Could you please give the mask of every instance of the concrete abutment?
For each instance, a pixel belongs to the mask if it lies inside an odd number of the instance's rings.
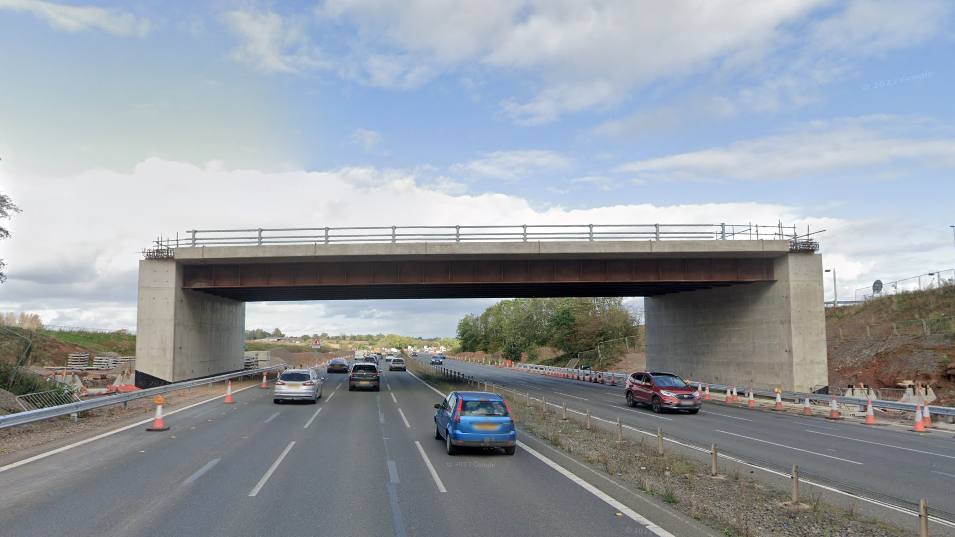
[[[735,384],[796,391],[808,391],[828,384],[827,357],[821,256],[817,254],[793,253],[774,259],[775,281],[754,283],[649,297],[645,298],[647,366],[650,370],[675,372],[685,378],[721,384]]]

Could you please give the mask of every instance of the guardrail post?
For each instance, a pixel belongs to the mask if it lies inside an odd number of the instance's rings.
[[[654,224],[655,230],[655,240],[659,241],[660,239],[660,225],[658,224]]]
[[[617,442],[622,444],[623,440],[623,434],[622,423],[620,418],[618,415],[617,422]]]
[[[593,224],[589,224],[589,241],[593,241],[594,240],[593,233]]]
[[[530,394],[528,391],[526,395],[527,396],[526,401],[526,406],[530,407],[531,405],[531,399]]]
[[[527,226],[526,224],[522,226],[523,230],[523,242],[527,242]]]
[[[794,505],[799,503],[799,485],[798,470],[798,466],[794,464],[792,468],[792,478],[793,482],[792,495],[792,502]]]
[[[460,225],[456,225],[455,228],[455,242],[460,242]]]
[[[720,224],[721,228],[721,240],[725,240],[726,238],[725,223],[722,223]]]
[[[392,243],[396,243],[396,226],[392,226]]]
[[[326,245],[329,244],[329,227],[325,227],[324,230],[324,242]]]
[[[591,431],[592,427],[592,421],[590,412],[589,407],[586,412],[586,429]]]
[[[920,533],[920,537],[929,537],[929,523],[928,506],[927,499],[922,498],[919,502],[919,517]]]
[[[657,434],[658,444],[658,454],[661,456],[665,455],[664,454],[664,444],[663,437],[662,428],[658,428]]]
[[[260,228],[257,231],[257,245],[260,246],[262,245],[262,234],[263,230],[264,229]]]
[[[189,232],[191,235],[191,246],[194,247],[196,246],[196,236],[197,230],[190,230]]]
[[[718,460],[717,447],[715,443],[711,445],[711,476],[714,477],[718,476],[718,469],[717,462]]]
[[[548,410],[545,397],[542,394],[542,412],[546,414],[548,411]]]
[[[568,419],[567,416],[567,412],[566,403],[562,401],[562,415],[561,420],[565,421]]]

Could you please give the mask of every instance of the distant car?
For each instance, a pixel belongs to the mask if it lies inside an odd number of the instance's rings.
[[[443,364],[443,359],[439,356],[436,355],[431,357],[430,363],[439,365]]]
[[[516,431],[509,407],[502,397],[496,393],[464,391],[466,392],[451,392],[442,403],[433,405],[436,410],[434,418],[435,425],[434,438],[445,441],[447,453],[452,456],[457,453],[459,448],[467,446],[489,448],[502,447],[506,455],[513,455],[516,450]]]
[[[389,364],[389,371],[396,371],[394,370],[406,371],[406,365],[405,361],[401,358],[393,358]]]
[[[368,363],[372,363],[376,364],[378,363],[378,359],[375,355],[372,355],[364,357],[363,362]]]
[[[393,355],[387,355],[384,359],[385,362],[390,364],[395,358]]]
[[[334,358],[326,365],[326,372],[330,374],[333,373],[343,373],[347,374],[349,371],[349,365],[347,360],[343,358]]]
[[[580,371],[581,370],[588,371],[592,370],[592,367],[589,365],[586,364],[579,366]]]
[[[638,404],[648,404],[652,407],[653,411],[658,413],[666,409],[679,410],[685,410],[692,414],[698,413],[702,406],[702,398],[698,389],[692,387],[680,377],[672,373],[658,372],[639,372],[629,375],[625,385],[625,395],[628,406],[634,407]]]
[[[418,355],[418,353],[416,352],[412,352],[411,355],[413,357],[417,357]]]
[[[314,369],[290,369],[280,374],[275,383],[272,401],[276,404],[286,400],[304,400],[314,404],[321,398],[323,385],[322,380]]]
[[[352,367],[349,377],[349,391],[353,391],[360,388],[372,389],[376,391],[380,391],[380,379],[378,366],[374,363],[355,363]]]

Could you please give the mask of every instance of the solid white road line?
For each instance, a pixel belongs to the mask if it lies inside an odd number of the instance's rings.
[[[250,497],[255,497],[265,484],[291,449],[295,445],[296,441],[292,441],[264,475],[253,490],[249,494]]]
[[[326,402],[330,400],[335,394],[336,393],[332,393],[332,395],[331,393],[327,399],[326,397]]]
[[[270,422],[275,418],[280,415],[281,412],[278,412],[274,414],[269,418],[265,420],[265,423],[269,423]]]
[[[554,393],[568,397],[569,397],[582,400],[587,401],[588,399],[571,395],[563,393],[564,392],[557,392],[555,391]]]
[[[182,485],[187,485],[195,481],[219,462],[220,462],[220,459],[214,459],[208,463],[195,473],[184,481]]]
[[[0,467],[0,473],[42,459],[97,440],[149,423],[153,422],[155,418],[149,418],[144,420],[103,433],[81,441],[46,452]],[[163,415],[164,417],[178,413],[222,398],[224,396],[220,395],[178,409],[167,412],[164,410]],[[234,391],[233,394],[255,387],[256,386],[251,386]]]
[[[743,438],[750,440],[775,446],[819,456],[833,459],[858,465],[863,465],[863,463],[819,453],[772,442],[746,436],[721,430],[715,430],[717,432]]]
[[[304,426],[303,428],[308,428],[309,426],[321,411],[322,409],[323,408],[319,408],[307,422]]]
[[[431,462],[427,456],[421,445],[419,441],[415,441],[415,444],[424,461],[440,492],[446,493],[447,491],[436,471]]]
[[[819,435],[827,436],[849,440],[856,442],[864,443],[897,449],[907,451],[941,457],[951,459],[955,459],[955,456],[947,455],[926,451],[903,447],[899,446],[864,440],[821,432],[809,430],[807,428],[806,432]]]
[[[399,408],[398,410],[401,417],[405,424],[407,428],[411,428],[410,424],[406,418],[402,410]]]
[[[415,375],[409,371],[408,373],[413,377],[430,389],[436,393],[443,398],[447,396],[441,392],[430,385],[422,379]]]
[[[719,416],[742,421],[746,421],[750,422],[752,421],[751,419],[736,417],[718,413],[710,411],[704,411],[703,414],[711,414]]]
[[[658,414],[647,413],[643,411],[624,407],[619,409],[641,414],[640,415],[671,421],[672,421],[672,418],[668,418],[663,416],[656,415]]]
[[[394,402],[397,404],[397,401],[394,394],[392,393],[390,394]]]
[[[535,450],[531,448],[522,442],[518,441],[517,444],[525,451],[573,482],[586,490],[635,522],[647,528],[647,530],[660,537],[674,537],[673,535],[605,493]]]

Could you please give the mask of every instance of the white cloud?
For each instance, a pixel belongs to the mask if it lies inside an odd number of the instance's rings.
[[[294,73],[323,67],[327,64],[321,60],[318,48],[312,45],[301,22],[293,20],[286,20],[279,14],[272,12],[244,11],[230,11],[223,16],[230,30],[241,39],[241,43],[232,55],[233,59],[248,64],[255,69],[263,72]]]
[[[453,166],[452,171],[458,173],[466,172],[478,177],[498,179],[517,180],[537,173],[558,171],[566,169],[570,166],[570,160],[555,152],[539,150],[528,150],[524,151],[502,151],[489,153],[484,158]]]
[[[733,143],[728,146],[637,161],[619,166],[618,171],[633,173],[640,180],[710,180],[737,179],[771,181],[838,173],[858,173],[877,168],[884,174],[900,167],[926,169],[955,167],[955,138],[932,121],[885,116],[874,116],[809,122],[783,134]]]
[[[820,86],[842,79],[857,59],[916,45],[943,34],[955,7],[945,0],[914,3],[902,0],[857,0],[841,3],[825,0],[712,0],[702,3],[683,1],[661,2],[633,0],[461,0],[450,4],[426,0],[328,0],[316,10],[321,21],[355,28],[355,39],[344,72],[370,85],[415,88],[442,72],[470,65],[531,76],[528,94],[502,99],[500,113],[519,124],[535,125],[554,121],[564,114],[590,110],[605,111],[624,103],[635,90],[659,83],[678,86],[684,79],[715,68],[711,94],[720,106],[753,111],[772,111],[791,106],[802,106],[817,99]],[[693,104],[692,96],[685,96],[685,104]]]
[[[10,10],[30,13],[47,22],[52,28],[73,32],[100,30],[113,35],[145,37],[150,33],[150,21],[146,18],[137,17],[129,13],[117,10],[90,6],[71,6],[37,0],[0,0],[0,10],[6,9]]]
[[[358,128],[352,132],[351,139],[352,143],[359,145],[367,152],[373,151],[382,139],[382,135],[377,131]]]

